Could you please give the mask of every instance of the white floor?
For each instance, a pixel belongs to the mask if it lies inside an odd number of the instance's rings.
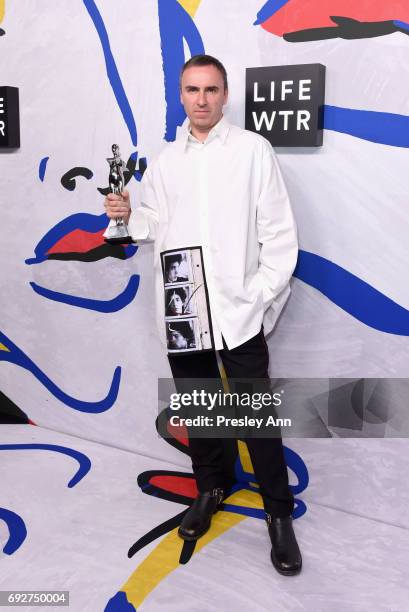
[[[345,508],[323,495],[319,504],[317,487],[298,495],[307,505],[307,512],[293,523],[303,556],[303,570],[297,577],[282,577],[274,570],[269,558],[270,546],[265,525],[262,520],[225,512],[216,514],[207,540],[185,565],[178,564],[183,542],[173,533],[158,538],[129,559],[126,553],[133,543],[156,526],[182,511],[186,506],[144,494],[137,484],[137,475],[146,470],[178,470],[178,466],[31,425],[1,425],[0,456],[1,474],[0,507],[17,514],[25,524],[27,535],[12,554],[2,552],[9,539],[9,526],[0,519],[0,590],[69,590],[71,612],[128,611],[205,612],[231,609],[236,611],[381,612],[409,612],[409,545],[408,514],[400,519],[388,509],[397,506],[403,512],[407,507],[401,500],[408,500],[408,481],[401,476],[408,473],[397,461],[397,466],[384,466],[384,499],[378,493],[372,498],[373,512],[362,502],[360,511],[345,499]],[[74,487],[66,486],[80,467],[76,459],[55,449],[3,448],[7,445],[47,444],[74,450],[88,457],[92,467]],[[345,480],[355,478],[350,464],[334,459],[339,477],[345,464]],[[403,449],[407,448],[405,440],[387,440]],[[320,443],[348,441],[312,441],[318,449]],[[24,610],[50,609],[27,606]],[[362,473],[362,466],[357,466],[357,474]],[[320,471],[312,461],[313,470]]]

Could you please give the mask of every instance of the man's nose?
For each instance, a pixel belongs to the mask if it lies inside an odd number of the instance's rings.
[[[201,106],[205,106],[207,102],[205,92],[203,91],[199,91],[198,100],[198,104]]]

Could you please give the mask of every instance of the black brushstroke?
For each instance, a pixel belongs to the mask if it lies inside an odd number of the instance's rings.
[[[146,158],[141,158],[139,161],[138,169],[136,172],[137,175],[139,180],[141,180],[145,171],[146,171],[147,165]]]
[[[396,32],[401,32],[408,35],[409,31],[399,27],[393,21],[371,22],[362,22],[351,18],[340,16],[331,16],[331,20],[337,25],[334,27],[326,27],[307,29],[283,34],[284,41],[293,42],[306,42],[339,38],[348,40],[377,37],[387,35]]]
[[[179,564],[184,564],[188,563],[194,552],[196,546],[197,540],[193,540],[195,541],[184,541],[184,542],[179,560]]]
[[[105,243],[86,252],[81,253],[75,252],[51,253],[47,255],[48,260],[71,261],[94,262],[109,257],[114,257],[121,260],[125,260],[127,257],[126,253],[123,247],[119,245],[109,245]]]
[[[5,31],[1,28],[0,29],[0,36],[1,36],[5,35]]]
[[[28,424],[29,420],[28,416],[13,402],[6,395],[0,391],[0,424]]]
[[[83,167],[74,167],[68,171],[62,176],[61,181],[62,186],[67,190],[72,191],[76,188],[76,184],[75,177],[79,176],[83,176],[88,180],[92,178],[93,174],[91,170],[87,168]]]
[[[134,543],[130,548],[128,552],[128,558],[132,557],[144,547],[152,542],[159,537],[169,532],[176,527],[179,526],[188,509],[185,509],[180,513],[157,526],[151,530]]]

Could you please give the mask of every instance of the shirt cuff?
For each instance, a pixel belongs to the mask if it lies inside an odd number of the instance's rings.
[[[135,240],[140,240],[147,239],[149,234],[149,225],[147,220],[145,216],[140,209],[135,215],[132,211],[128,223],[128,230],[134,241]]]

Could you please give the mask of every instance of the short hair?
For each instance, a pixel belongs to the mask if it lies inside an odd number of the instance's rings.
[[[216,67],[222,75],[224,84],[224,89],[228,90],[227,72],[225,68],[221,62],[216,58],[210,55],[204,54],[197,54],[199,55],[192,56],[183,66],[180,73],[179,84],[181,90],[182,76],[186,69],[195,66],[203,66],[212,65]]]
[[[165,272],[167,273],[172,265],[175,263],[181,264],[182,260],[182,255],[180,254],[176,254],[174,255],[169,255],[165,257]]]
[[[194,333],[192,325],[189,321],[169,321],[168,324],[168,336],[170,336],[174,330],[175,331],[181,334],[186,340],[190,341],[194,340]]]

